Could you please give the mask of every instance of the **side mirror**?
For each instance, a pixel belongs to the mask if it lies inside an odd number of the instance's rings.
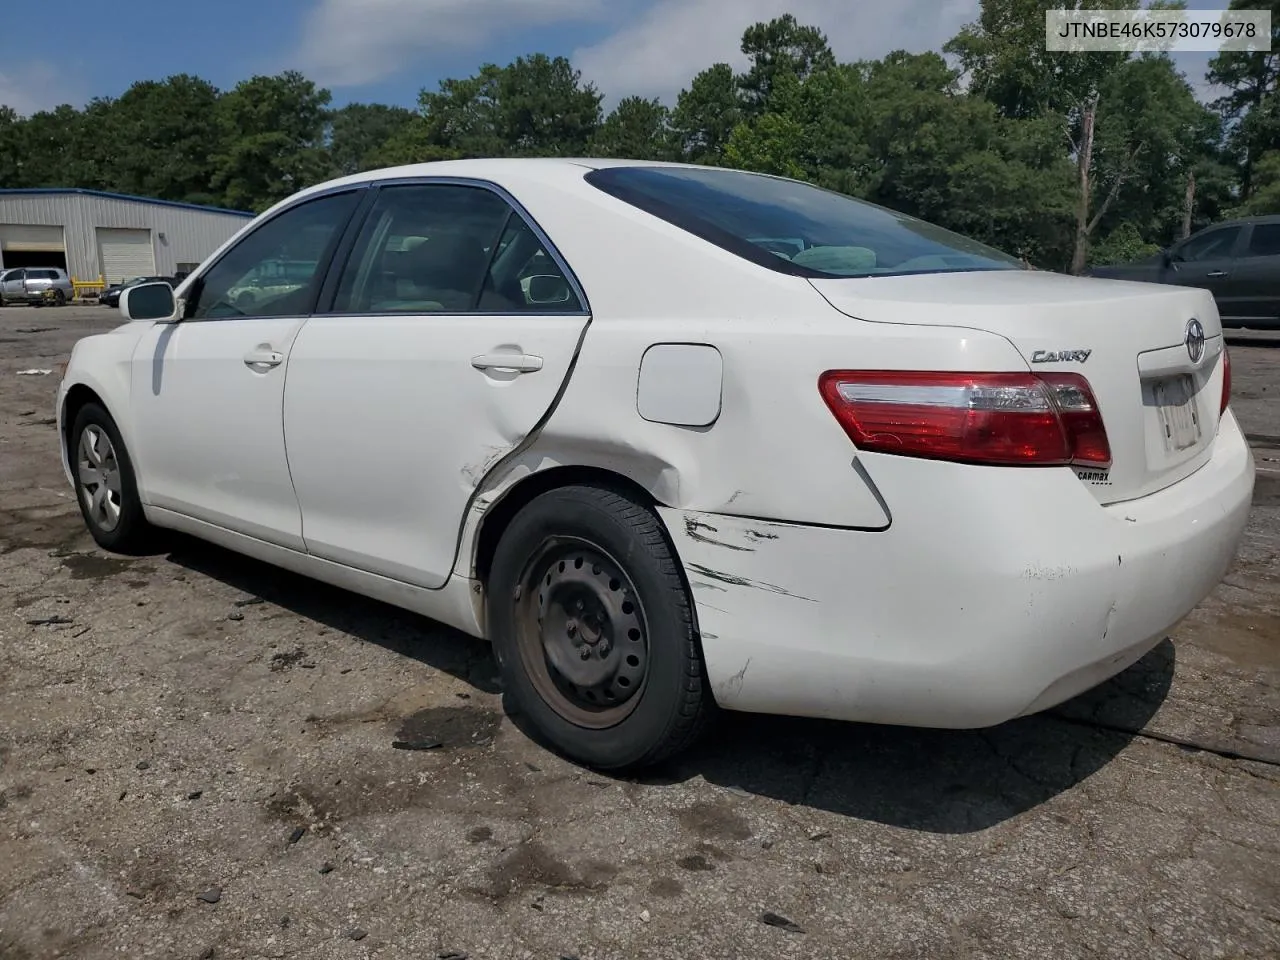
[[[120,293],[119,306],[120,312],[127,320],[134,321],[161,322],[175,322],[177,318],[177,302],[172,288],[166,281],[140,284],[125,289]]]
[[[571,297],[571,290],[566,280],[562,277],[554,275],[536,275],[528,278],[527,297],[530,303],[537,304],[545,304],[564,303],[569,301]]]

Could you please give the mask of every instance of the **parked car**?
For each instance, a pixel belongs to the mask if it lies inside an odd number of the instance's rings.
[[[684,749],[716,708],[934,727],[982,727],[1048,708],[1116,674],[1151,650],[1221,579],[1244,532],[1254,481],[1252,454],[1229,407],[1229,364],[1217,312],[1207,291],[1034,273],[1007,255],[928,223],[792,180],[716,168],[601,160],[508,159],[441,162],[358,175],[308,189],[268,210],[231,239],[178,288],[146,283],[123,290],[119,309],[133,323],[75,345],[56,398],[65,469],[93,538],[107,550],[137,550],[153,527],[171,528],[425,615],[492,642],[508,696],[542,738],[574,760],[608,770],[643,766]],[[279,262],[309,264],[278,277],[271,299],[240,309],[244,280]]]
[[[25,303],[37,306],[49,304],[62,305],[73,298],[73,285],[66,271],[61,268],[52,267],[44,268],[26,267],[0,271],[0,306],[13,303]]]
[[[162,276],[151,276],[149,277],[134,277],[125,279],[119,283],[110,285],[105,288],[100,298],[100,303],[113,308],[118,308],[120,294],[125,288],[143,283],[164,282],[174,286],[174,281],[170,278]]]
[[[1204,288],[1212,293],[1224,326],[1280,330],[1280,214],[1222,222],[1203,229],[1158,254],[1130,263],[1094,266],[1089,274],[1093,277],[1163,283]]]

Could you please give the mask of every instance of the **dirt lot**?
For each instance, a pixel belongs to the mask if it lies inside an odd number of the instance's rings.
[[[1228,580],[1150,656],[1111,683],[1050,713],[982,732],[917,731],[749,717],[730,719],[694,755],[642,782],[612,780],[578,769],[533,745],[505,713],[486,647],[432,623],[190,541],[174,540],[168,553],[129,561],[95,551],[58,467],[52,413],[57,375],[17,375],[63,361],[76,338],[119,322],[106,308],[0,309],[0,957],[357,958],[873,958],[1280,957],[1280,420],[1280,338],[1234,340],[1235,407],[1254,443],[1260,474],[1247,540]],[[429,753],[392,749],[396,738],[442,739]]]

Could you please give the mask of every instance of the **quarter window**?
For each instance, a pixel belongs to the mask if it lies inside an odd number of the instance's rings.
[[[305,202],[271,219],[235,245],[198,280],[185,314],[188,319],[295,316],[310,313],[323,273],[323,265],[358,200],[358,192],[350,191]]]
[[[381,190],[343,271],[333,310],[340,313],[472,313],[581,312],[580,303],[565,277],[534,232],[499,195],[485,188],[448,184],[415,184],[386,187]]]

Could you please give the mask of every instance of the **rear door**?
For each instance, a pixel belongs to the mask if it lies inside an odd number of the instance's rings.
[[[1206,289],[1213,293],[1221,317],[1234,317],[1240,298],[1233,276],[1236,265],[1235,255],[1242,245],[1244,228],[1236,223],[1208,229],[1188,239],[1172,251],[1172,264],[1164,271],[1163,282]]]
[[[1229,317],[1236,322],[1260,321],[1259,325],[1274,326],[1280,319],[1280,222],[1259,222],[1247,227],[1240,252],[1232,266],[1229,281],[1232,306]]]
[[[568,270],[531,220],[488,184],[418,180],[381,186],[344,260],[336,259],[318,312],[300,331],[289,359],[285,398],[285,434],[290,470],[302,512],[303,538],[311,554],[426,588],[442,587],[450,577],[463,517],[472,494],[489,469],[537,426],[554,402],[569,372],[588,321],[585,297]]]

